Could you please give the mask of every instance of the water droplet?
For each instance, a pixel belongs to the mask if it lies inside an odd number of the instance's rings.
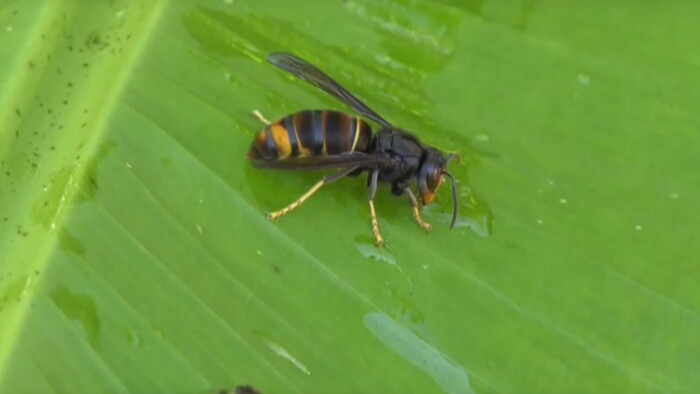
[[[303,373],[306,375],[311,375],[311,371],[300,361],[295,357],[281,345],[267,336],[256,331],[256,335],[260,338],[264,345],[268,347],[271,350],[277,355],[287,360]]]
[[[481,133],[474,136],[473,139],[476,142],[489,142],[490,140],[490,135]]]
[[[543,220],[541,219],[537,219],[537,223],[541,225],[543,224]]]
[[[256,250],[256,254],[260,255],[258,256],[263,256],[263,254],[260,250]]]
[[[98,170],[101,163],[111,152],[118,145],[114,140],[108,139],[99,146],[97,152],[92,156],[88,162],[86,170],[83,178],[85,181],[80,183],[81,192],[76,195],[76,202],[84,202],[93,199],[99,188],[99,179]]]
[[[642,225],[637,224],[636,226],[635,224],[635,230],[640,231],[643,229]]]
[[[485,238],[490,236],[492,231],[493,214],[488,205],[485,201],[481,199],[467,187],[460,187],[459,209],[458,216],[454,228],[467,228],[477,235]],[[452,219],[452,212],[444,209],[452,209],[448,200],[447,205],[436,206],[439,204],[433,204],[423,207],[422,213],[428,222],[433,224],[434,229],[437,223],[448,228]]]
[[[397,322],[411,331],[425,341],[429,343],[435,343],[435,337],[427,326],[425,316],[422,312],[409,297],[404,296],[393,290],[391,291],[392,299],[397,303],[391,309],[391,315]]]
[[[670,198],[675,200],[679,198],[679,195],[676,193],[671,193],[669,196]]]
[[[128,326],[126,333],[126,337],[127,341],[131,346],[136,347],[140,346],[144,343],[141,337],[133,328],[129,327]]]
[[[367,258],[390,265],[396,265],[397,261],[395,257],[385,246],[380,248],[375,246],[373,238],[367,235],[358,235],[354,240],[356,249],[358,250],[363,257]]]
[[[131,169],[133,168],[131,164],[129,162],[125,162],[126,167],[130,169]]]
[[[558,201],[562,204],[567,204],[567,200],[563,198],[562,198]]]
[[[196,228],[199,233],[203,235],[204,233],[204,229],[201,224],[196,224]]]
[[[64,252],[68,254],[72,253],[73,255],[83,256],[85,252],[85,245],[78,239],[65,227],[64,227],[59,235],[59,248]]]
[[[364,316],[364,324],[368,331],[373,335],[387,348],[429,376],[446,392],[460,394],[473,394],[469,382],[469,377],[464,367],[451,360],[444,354],[421,338],[403,325],[383,313],[371,312]]]
[[[72,292],[67,288],[62,286],[51,292],[51,298],[58,308],[71,320],[77,321],[80,325],[85,333],[88,342],[93,348],[97,348],[100,333],[101,323],[99,319],[95,300],[90,296],[77,294]]]
[[[7,26],[6,29],[6,31],[10,33],[14,30],[13,26]]]
[[[580,84],[585,85],[589,85],[591,81],[591,77],[587,75],[582,73],[577,75],[577,79]]]

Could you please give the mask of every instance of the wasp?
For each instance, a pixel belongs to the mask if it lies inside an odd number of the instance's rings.
[[[327,93],[346,104],[361,116],[353,116],[333,110],[304,110],[284,117],[274,122],[269,122],[257,111],[252,112],[265,126],[255,137],[246,156],[254,167],[283,170],[314,170],[335,169],[339,171],[323,177],[298,199],[282,209],[267,214],[268,219],[274,221],[299,207],[323,186],[347,176],[356,176],[366,171],[369,205],[373,237],[377,246],[385,245],[380,232],[374,202],[378,182],[390,183],[392,194],[397,196],[406,195],[412,209],[414,221],[426,231],[431,231],[432,226],[424,221],[420,214],[418,201],[409,184],[415,179],[423,205],[430,204],[446,176],[451,180],[453,212],[450,228],[454,227],[458,212],[457,194],[454,176],[445,169],[453,154],[446,155],[435,148],[421,143],[415,135],[392,125],[326,74],[311,64],[289,53],[272,53],[266,58],[269,63]],[[379,125],[376,135],[367,121],[363,117]]]

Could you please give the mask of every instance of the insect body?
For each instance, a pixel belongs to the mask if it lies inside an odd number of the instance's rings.
[[[398,196],[406,194],[413,211],[413,219],[424,229],[430,232],[431,226],[422,220],[418,208],[419,204],[409,185],[412,180],[416,180],[423,204],[429,204],[433,201],[436,191],[447,175],[451,180],[453,204],[453,215],[450,228],[454,227],[457,216],[457,196],[454,178],[445,168],[452,155],[444,155],[435,148],[422,144],[414,135],[391,125],[323,72],[306,62],[290,54],[284,53],[273,53],[266,58],[270,63],[328,93],[345,103],[362,116],[380,125],[379,131],[373,135],[370,125],[362,118],[330,110],[306,110],[290,115],[271,123],[255,111],[256,116],[266,125],[255,137],[247,156],[254,166],[262,168],[292,170],[338,169],[339,172],[324,177],[302,196],[285,208],[268,214],[269,220],[275,220],[295,209],[323,186],[346,176],[354,176],[368,171],[368,190],[372,229],[376,245],[381,246],[384,242],[379,230],[376,212],[373,202],[378,182],[390,183],[393,194]]]

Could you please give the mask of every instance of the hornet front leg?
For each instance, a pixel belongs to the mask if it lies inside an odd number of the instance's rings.
[[[407,195],[409,199],[409,202],[412,208],[414,221],[423,229],[429,233],[432,229],[431,224],[424,222],[420,214],[419,209],[419,205],[417,200],[415,196],[409,187],[405,187],[404,191]]]

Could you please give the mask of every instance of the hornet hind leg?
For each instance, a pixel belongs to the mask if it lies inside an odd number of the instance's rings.
[[[368,193],[370,210],[372,229],[373,236],[375,240],[375,245],[378,247],[384,246],[385,242],[382,236],[381,236],[378,224],[378,220],[375,209],[373,201],[376,193],[379,170],[373,170],[369,176],[369,180]]]
[[[252,113],[252,115],[262,123],[266,125],[270,125],[272,123],[264,117],[258,110],[253,110]]]
[[[314,194],[323,186],[333,182],[343,177],[356,170],[356,166],[334,174],[329,175],[320,180],[315,184],[305,193],[295,201],[280,210],[268,213],[267,217],[270,221],[274,221],[287,214],[301,205]]]

